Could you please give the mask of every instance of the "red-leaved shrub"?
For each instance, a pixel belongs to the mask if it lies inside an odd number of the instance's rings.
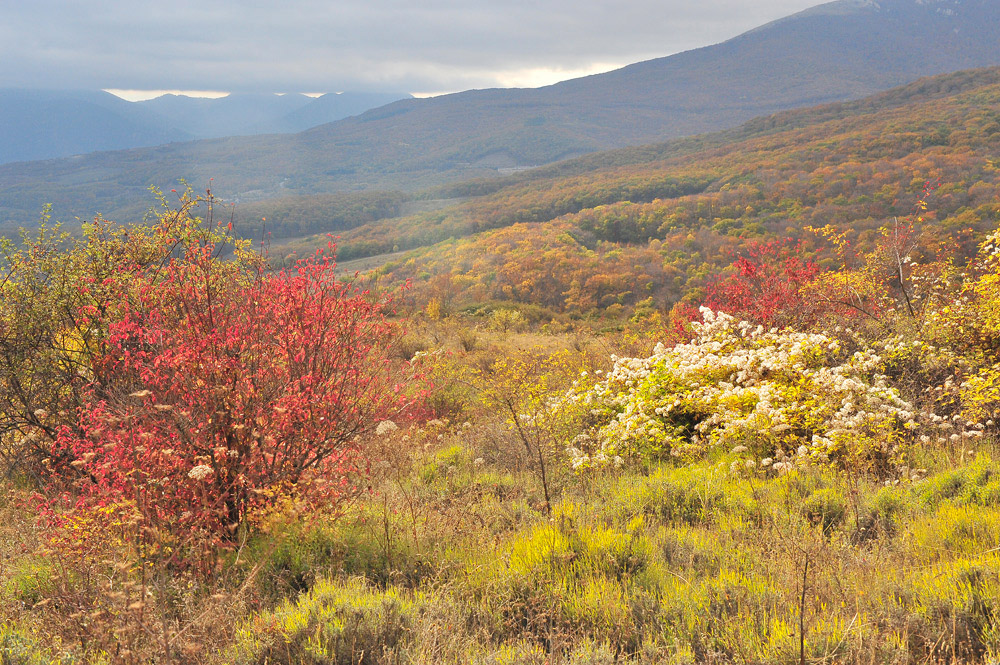
[[[820,271],[819,265],[803,257],[800,248],[784,241],[752,241],[747,244],[744,255],[737,258],[733,264],[733,273],[710,284],[706,304],[711,309],[725,312],[739,318],[761,324],[767,327],[802,323],[809,318],[809,306],[802,294],[802,288],[814,280]]]
[[[137,274],[136,303],[124,303],[121,319],[111,322],[96,377],[86,391],[78,428],[63,428],[56,441],[53,459],[71,460],[61,477],[73,479],[76,506],[134,504],[146,526],[178,533],[188,530],[226,541],[254,508],[268,503],[278,491],[305,491],[335,499],[346,484],[357,439],[400,405],[401,389],[393,375],[388,350],[397,335],[383,314],[386,304],[335,278],[335,263],[323,253],[299,262],[294,268],[275,273],[216,258],[211,246],[192,246],[184,257],[170,261],[154,275]]]

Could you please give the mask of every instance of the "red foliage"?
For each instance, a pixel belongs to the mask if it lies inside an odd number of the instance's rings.
[[[801,289],[815,278],[821,269],[813,261],[802,258],[799,247],[786,241],[774,240],[766,242],[760,241],[748,243],[745,256],[739,256],[733,264],[734,273],[709,284],[706,305],[714,310],[723,311],[737,317],[767,326],[782,326],[807,319],[809,309],[801,294]]]
[[[678,302],[672,308],[668,315],[666,325],[659,335],[659,339],[663,344],[670,346],[691,341],[693,334],[691,323],[703,319],[699,309],[685,302]]]
[[[250,510],[271,500],[275,490],[299,484],[329,497],[336,497],[351,469],[355,440],[400,405],[401,388],[392,378],[387,351],[395,337],[394,327],[383,317],[384,304],[336,279],[334,262],[321,254],[280,273],[238,269],[213,257],[210,248],[193,248],[183,260],[171,261],[154,280],[140,276],[138,305],[125,305],[121,319],[110,324],[108,341],[95,380],[85,397],[78,430],[62,429],[52,459],[72,459],[80,505],[101,505],[131,501],[148,524],[203,531],[224,537],[245,520]]]

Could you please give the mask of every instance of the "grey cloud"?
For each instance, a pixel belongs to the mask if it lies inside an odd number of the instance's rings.
[[[125,0],[55,1],[0,0],[4,18],[0,31],[0,87],[54,87],[308,91],[383,89],[413,91],[452,90],[499,85],[511,71],[536,68],[583,70],[600,63],[625,64],[717,42],[771,20],[815,4],[815,0],[639,0],[631,2],[546,0],[431,0],[418,3],[395,0],[288,0],[281,2],[234,0],[155,2]]]

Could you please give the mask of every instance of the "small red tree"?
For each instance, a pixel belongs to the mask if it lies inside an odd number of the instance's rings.
[[[782,326],[808,318],[808,308],[802,293],[802,288],[816,278],[820,270],[818,265],[800,255],[800,248],[780,240],[765,241],[748,242],[745,255],[738,257],[733,264],[734,272],[709,285],[706,305],[712,309],[767,326]]]
[[[226,539],[254,507],[267,503],[275,489],[308,485],[310,490],[335,495],[349,472],[356,440],[398,405],[399,388],[391,371],[388,351],[396,333],[383,314],[385,304],[335,277],[335,263],[323,253],[297,263],[294,268],[271,274],[248,263],[221,261],[210,246],[192,245],[184,257],[168,262],[153,280],[142,274],[137,305],[126,304],[121,319],[111,323],[98,377],[87,391],[78,428],[64,428],[56,442],[60,459],[72,459],[80,505],[134,503],[145,522],[178,532],[193,529]]]

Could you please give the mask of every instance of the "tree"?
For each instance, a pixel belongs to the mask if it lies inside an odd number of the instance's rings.
[[[546,513],[551,515],[557,476],[560,470],[557,460],[565,456],[567,448],[587,417],[588,411],[576,397],[590,384],[587,380],[589,363],[585,355],[566,351],[549,354],[537,350],[531,351],[523,350],[507,357],[495,359],[487,368],[475,370],[471,386],[478,391],[484,405],[500,416],[525,452],[530,469],[542,485]]]

